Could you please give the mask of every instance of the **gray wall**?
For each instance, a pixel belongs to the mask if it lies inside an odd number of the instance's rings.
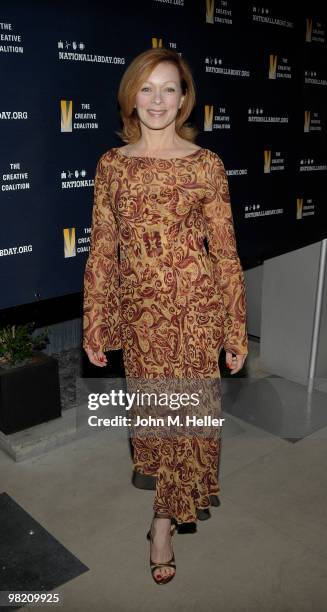
[[[308,374],[315,308],[321,242],[265,261],[263,268],[260,357],[265,369],[273,373],[297,382],[306,383]],[[325,278],[324,304],[322,316],[316,374],[319,377],[327,377],[327,355],[326,282]]]
[[[245,276],[247,299],[247,312],[248,334],[260,339],[261,331],[261,312],[262,290],[263,266],[261,265],[245,271]]]

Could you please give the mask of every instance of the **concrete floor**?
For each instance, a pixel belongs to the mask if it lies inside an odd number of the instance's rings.
[[[146,612],[155,609],[194,612],[224,611],[233,612],[325,612],[327,608],[327,484],[326,471],[327,449],[327,427],[321,429],[294,444],[233,417],[223,435],[220,473],[221,507],[211,509],[211,520],[199,522],[196,534],[176,534],[173,540],[177,569],[176,577],[167,585],[157,587],[151,576],[149,566],[149,542],[145,539],[152,517],[153,491],[140,490],[130,485],[132,469],[127,439],[110,436],[110,442],[106,431],[74,441],[39,456],[18,463],[0,450],[0,472],[1,490],[7,493],[91,570],[55,590],[63,596],[63,605],[57,608],[65,612]],[[258,347],[251,343],[249,361],[252,376]],[[257,368],[258,376],[265,375]]]

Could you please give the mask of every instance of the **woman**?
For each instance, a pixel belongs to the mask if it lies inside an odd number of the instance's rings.
[[[100,367],[107,365],[106,351],[122,349],[127,380],[156,381],[161,390],[166,382],[220,382],[218,361],[221,348],[226,350],[226,361],[233,375],[242,368],[248,352],[245,287],[243,273],[237,252],[227,179],[223,163],[217,154],[194,143],[196,130],[185,124],[195,104],[195,89],[189,66],[176,52],[165,49],[150,49],[138,55],[127,68],[120,83],[118,96],[123,124],[121,136],[126,145],[111,149],[102,155],[97,165],[90,251],[84,275],[84,347],[91,363]],[[176,524],[196,522],[198,508],[209,508],[211,497],[219,492],[218,478],[219,436],[202,436],[192,431],[193,435],[169,436],[133,434],[134,470],[140,474],[157,477],[153,521],[149,532],[151,569],[154,580],[159,584],[167,583],[175,574],[176,568],[171,539]],[[209,255],[204,246],[204,238],[208,239]]]

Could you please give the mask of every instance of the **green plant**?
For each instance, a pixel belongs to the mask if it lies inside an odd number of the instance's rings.
[[[39,350],[45,347],[49,341],[48,334],[48,328],[43,332],[36,336],[32,336],[34,329],[35,323],[31,322],[23,325],[9,325],[1,329],[0,330],[0,365],[5,364],[14,365],[18,362],[29,360],[32,356],[34,350]]]

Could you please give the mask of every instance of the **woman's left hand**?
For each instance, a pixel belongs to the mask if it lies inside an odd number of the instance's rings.
[[[234,354],[230,351],[226,351],[226,364],[230,369],[230,374],[234,374],[241,370],[244,364],[247,355],[240,355]]]

